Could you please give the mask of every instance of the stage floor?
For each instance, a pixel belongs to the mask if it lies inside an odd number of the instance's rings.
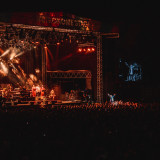
[[[7,101],[2,104],[2,106],[7,107],[7,106],[10,107],[24,107],[22,106],[26,107],[29,106],[27,107],[32,106],[50,106],[55,105],[53,106],[57,105],[55,106],[62,105],[76,105],[84,103],[85,102],[83,102],[80,100],[69,101],[53,100],[45,100],[47,101],[41,100],[37,100],[39,101],[25,101],[17,102]]]

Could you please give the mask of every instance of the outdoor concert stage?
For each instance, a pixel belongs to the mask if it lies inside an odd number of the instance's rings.
[[[102,88],[101,45],[101,38],[99,30],[100,28],[100,22],[85,18],[78,17],[60,12],[37,12],[33,13],[10,13],[10,19],[4,20],[0,23],[0,53],[1,51],[0,60],[0,85],[7,83],[12,85],[12,88],[21,88],[25,87],[28,91],[32,89],[33,85],[42,87],[42,84],[49,93],[53,88],[58,99],[63,100],[62,95],[66,92],[71,92],[71,90],[79,90],[84,91],[85,89],[89,89],[93,91],[93,94],[96,100],[100,102],[103,98],[102,92]],[[0,90],[5,90],[7,86],[0,86]],[[68,102],[63,102],[64,103],[70,103]]]
[[[54,88],[56,90],[58,98],[62,100],[60,95],[73,90],[79,90],[83,91],[86,89],[92,90],[92,95],[96,102],[103,102],[103,85],[102,62],[102,42],[101,23],[91,19],[79,17],[74,15],[61,12],[37,12],[17,13],[11,12],[6,15],[7,19],[0,16],[0,84],[9,83],[13,85],[13,88],[26,86],[27,89],[31,89],[33,85],[44,85],[44,87],[50,90]],[[119,38],[119,33],[104,34],[110,38]]]

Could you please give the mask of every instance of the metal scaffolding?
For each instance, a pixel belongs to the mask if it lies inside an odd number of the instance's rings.
[[[97,51],[97,82],[96,91],[97,91],[96,95],[96,99],[98,103],[104,102],[103,101],[103,80],[102,63],[102,37],[103,35],[109,38],[119,38],[119,35],[115,34],[114,36],[113,33],[108,35],[109,34],[102,34],[99,32],[82,31],[76,30],[67,29],[55,28],[49,27],[35,26],[20,24],[2,24],[5,26],[9,26],[20,29],[27,29],[41,31],[45,31],[56,32],[61,33],[59,32],[66,33],[76,34],[85,35],[94,35],[96,39]],[[46,61],[46,52],[44,44],[41,45],[42,61],[42,83],[45,84],[46,84],[47,78],[47,74],[50,72],[47,72]],[[82,78],[91,77],[91,73],[76,73],[72,74],[66,73],[65,73],[56,76],[64,77],[77,78]],[[52,73],[52,76],[55,76],[56,73]]]
[[[103,79],[102,64],[102,37],[100,33],[97,33],[97,102],[99,103],[103,102]]]
[[[42,59],[42,82],[45,86],[46,84],[46,55],[44,45],[41,45],[41,49]]]
[[[92,78],[92,75],[90,71],[86,70],[73,70],[69,71],[47,71],[47,72],[51,78]]]

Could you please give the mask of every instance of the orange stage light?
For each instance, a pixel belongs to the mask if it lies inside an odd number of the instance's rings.
[[[82,52],[82,48],[80,48],[79,47],[78,52]]]
[[[95,51],[95,48],[92,48],[92,51]]]
[[[86,50],[89,52],[92,50],[89,48]]]

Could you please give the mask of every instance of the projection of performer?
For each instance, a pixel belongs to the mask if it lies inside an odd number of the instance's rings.
[[[127,61],[126,63],[125,61],[126,66],[130,67],[129,68],[129,75],[133,75],[134,70],[138,70],[138,65],[135,63],[128,65]]]
[[[126,61],[125,63],[126,65],[129,69],[129,71],[126,81],[136,81],[140,79],[141,79],[141,73],[142,75],[141,70],[140,64],[139,66],[137,63],[135,63],[129,65]]]

